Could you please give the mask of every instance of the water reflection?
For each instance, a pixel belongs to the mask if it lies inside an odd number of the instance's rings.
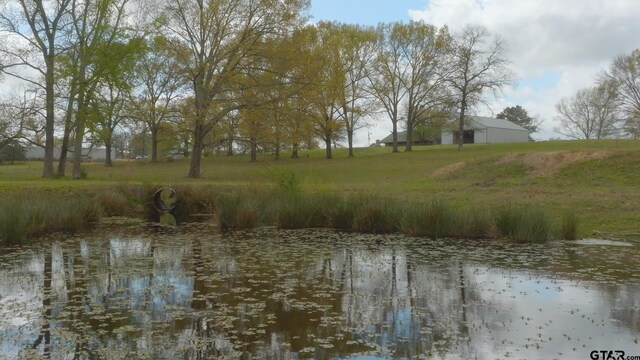
[[[112,235],[58,240],[36,247],[16,249],[0,257],[0,357],[8,358],[199,359],[212,358],[446,358],[558,357],[587,358],[591,349],[623,349],[631,353],[640,338],[640,281],[638,244],[626,247],[562,242],[545,245],[512,245],[494,242],[435,241],[394,236],[367,236],[320,231],[280,231],[266,229],[223,236],[203,225],[174,230],[171,234],[144,233],[139,229],[101,229]]]

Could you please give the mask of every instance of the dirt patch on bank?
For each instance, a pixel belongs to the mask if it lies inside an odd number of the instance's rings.
[[[466,166],[466,162],[456,162],[458,163],[451,164],[437,169],[433,172],[431,176],[434,177],[446,176],[461,169],[465,166]]]
[[[520,162],[529,169],[529,174],[535,177],[552,175],[558,172],[562,169],[572,164],[584,161],[607,158],[614,153],[610,151],[598,151],[594,152],[576,151],[556,151],[554,152],[544,152],[521,154],[507,154],[500,159],[496,164],[503,164],[515,162]]]

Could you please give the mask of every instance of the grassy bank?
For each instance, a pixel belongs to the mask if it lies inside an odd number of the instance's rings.
[[[554,222],[542,209],[506,204],[496,207],[461,208],[441,200],[407,200],[365,195],[342,195],[304,192],[289,183],[277,183],[267,190],[232,189],[203,185],[172,185],[179,196],[174,214],[178,221],[211,221],[217,223],[221,231],[248,229],[264,226],[273,226],[283,229],[318,228],[331,228],[346,231],[381,234],[396,233],[434,238],[462,238],[507,239],[520,242],[543,242],[553,238],[575,238],[577,232],[568,228],[577,229],[578,220],[572,213],[571,222]],[[6,244],[17,244],[53,231],[73,232],[82,229],[99,220],[100,215],[132,217],[150,219],[151,197],[157,187],[150,185],[122,185],[114,187],[103,187],[88,193],[82,190],[67,190],[63,192],[44,192],[13,195],[0,208],[0,239]]]
[[[494,210],[506,205],[526,209],[540,209],[558,229],[569,232],[578,232],[578,236],[627,237],[639,233],[640,213],[640,141],[570,141],[493,145],[469,145],[461,153],[451,146],[418,147],[411,153],[393,153],[387,148],[356,149],[356,158],[348,158],[342,148],[335,151],[333,160],[324,160],[322,150],[307,151],[298,159],[272,160],[269,154],[262,154],[257,163],[251,163],[247,156],[213,156],[203,159],[202,179],[186,179],[189,163],[188,159],[153,164],[140,161],[123,161],[110,168],[97,164],[85,164],[89,179],[78,181],[67,179],[41,179],[42,164],[38,162],[0,166],[0,196],[23,191],[30,193],[68,191],[89,193],[100,197],[106,215],[119,213],[120,204],[130,208],[126,212],[138,214],[142,211],[146,189],[159,185],[179,187],[201,187],[209,192],[254,189],[268,190],[280,183],[287,184],[289,174],[294,174],[294,190],[313,195],[331,194],[344,198],[382,198],[401,204],[414,204],[418,207],[437,199],[444,205],[461,213],[475,213],[475,209]],[[193,194],[178,190],[178,197],[193,203],[201,203],[200,212],[213,207],[212,200],[200,200],[214,195]],[[353,210],[345,206],[330,210],[336,213],[347,216]],[[578,230],[572,224],[572,216],[581,222]],[[335,219],[334,227],[343,228],[348,226]],[[272,215],[260,215],[258,220]]]

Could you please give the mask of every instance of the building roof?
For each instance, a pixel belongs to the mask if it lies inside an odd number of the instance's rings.
[[[427,142],[432,142],[437,140],[440,136],[440,134],[436,135],[430,134],[432,135],[427,135],[421,134],[415,131],[412,139],[415,144]],[[397,139],[398,143],[407,143],[407,131],[398,131],[397,135]],[[393,142],[393,135],[392,133],[379,141],[382,143],[389,144]]]
[[[406,142],[406,131],[399,131],[397,134],[397,141],[400,142]],[[393,133],[390,134],[381,140],[381,143],[392,143],[393,141]]]
[[[523,131],[528,131],[528,130],[514,123],[507,120],[485,117],[474,116],[470,116],[471,121],[470,122],[471,127],[475,129],[488,128],[494,128],[514,130]]]

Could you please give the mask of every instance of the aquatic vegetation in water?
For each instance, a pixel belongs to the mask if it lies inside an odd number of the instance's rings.
[[[635,266],[640,258],[637,242],[614,247],[606,242],[551,242],[544,244],[414,238],[397,235],[367,235],[321,230],[280,230],[269,228],[220,234],[205,224],[188,224],[169,233],[146,232],[142,226],[102,226],[95,237],[77,236],[65,239],[59,236],[35,246],[16,248],[0,257],[0,345],[8,358],[35,358],[47,352],[54,358],[92,358],[118,359],[137,358],[357,358],[491,358],[515,356],[525,358],[550,358],[563,355],[587,359],[592,348],[601,344],[631,351],[640,335],[636,295],[640,289],[640,273]]]

